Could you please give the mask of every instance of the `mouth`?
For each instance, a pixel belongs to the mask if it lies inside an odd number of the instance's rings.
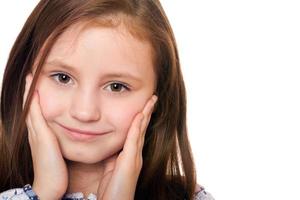
[[[61,124],[59,124],[63,129],[66,134],[72,139],[81,141],[82,140],[89,140],[94,139],[98,137],[109,133],[110,131],[99,132],[91,131],[81,130],[68,127]]]

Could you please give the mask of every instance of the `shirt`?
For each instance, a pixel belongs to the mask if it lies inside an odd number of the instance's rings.
[[[0,200],[33,200],[38,199],[34,192],[32,191],[30,186],[29,185],[30,189],[29,190],[25,188],[27,186],[24,186],[24,188],[17,188],[8,190],[1,193],[0,194]],[[65,194],[62,199],[63,200],[97,200],[97,196],[96,195],[91,193],[91,194],[88,195],[87,199],[85,199],[83,193],[79,192],[75,193]],[[210,193],[206,192],[204,188],[202,187],[200,191],[196,192],[195,195],[194,200],[214,200],[214,199]]]

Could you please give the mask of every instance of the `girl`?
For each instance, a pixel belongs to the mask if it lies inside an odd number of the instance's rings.
[[[4,75],[1,98],[0,192],[0,199],[98,199],[109,200],[122,199],[126,200],[137,199],[165,200],[170,199],[211,199],[213,198],[195,183],[196,176],[186,128],[186,103],[185,90],[175,41],[170,25],[158,0],[76,0],[71,1],[51,0],[41,0],[26,22],[11,51]]]

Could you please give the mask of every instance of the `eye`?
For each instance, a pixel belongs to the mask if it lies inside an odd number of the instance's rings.
[[[71,79],[72,78],[68,75],[64,73],[57,73],[50,76],[53,77],[58,83],[63,84],[65,85],[70,83]]]
[[[129,87],[125,84],[116,82],[112,82],[114,83],[109,84],[108,87],[110,91],[115,92],[120,92],[118,93],[123,92],[125,91],[123,90],[127,91],[130,91]]]

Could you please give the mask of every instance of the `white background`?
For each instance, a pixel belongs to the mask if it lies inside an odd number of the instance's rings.
[[[216,199],[235,200],[246,200],[261,199],[265,200],[300,199],[300,141],[299,137],[300,131],[300,20],[300,6],[296,0],[253,0],[249,1],[227,0],[195,1],[161,0],[172,24],[178,44],[182,67],[186,83],[188,99],[188,123],[191,142],[197,166],[198,180]],[[10,49],[25,20],[37,2],[36,0],[0,1],[0,65],[2,73]]]

